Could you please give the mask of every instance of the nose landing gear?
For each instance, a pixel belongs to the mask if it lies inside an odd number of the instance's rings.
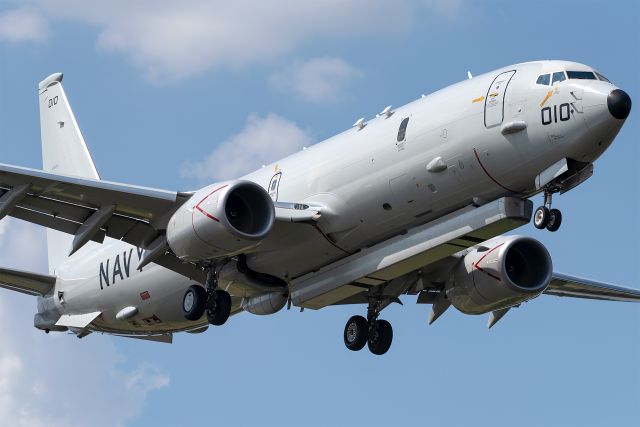
[[[389,349],[391,345],[393,337],[393,332],[391,324],[385,320],[378,320],[379,313],[384,307],[382,298],[376,297],[371,297],[369,303],[367,314],[367,319],[359,315],[351,317],[346,324],[343,337],[345,345],[349,350],[358,351],[362,349],[367,344],[369,349],[373,354],[380,355],[385,354]]]
[[[562,215],[560,210],[556,209],[550,209],[552,200],[552,193],[545,190],[544,197],[544,204],[536,209],[533,220],[534,226],[539,229],[546,229],[552,232],[557,231],[560,227],[562,220]]]
[[[211,324],[217,326],[223,325],[227,320],[230,314],[231,306],[231,298],[228,292],[218,289],[218,279],[220,270],[222,265],[214,267],[207,268],[207,276],[204,288],[198,285],[194,285],[188,288],[183,298],[183,313],[186,319],[194,321],[199,320],[206,311],[207,320]]]

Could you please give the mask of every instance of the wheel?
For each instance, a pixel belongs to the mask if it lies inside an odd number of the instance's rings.
[[[543,229],[547,226],[549,219],[550,212],[546,206],[541,206],[536,209],[534,216],[534,226],[538,229]]]
[[[185,318],[191,321],[195,321],[201,318],[204,313],[206,306],[206,300],[207,296],[204,288],[197,285],[191,285],[184,294],[182,305],[183,313]]]
[[[221,290],[215,290],[211,295],[210,301],[207,304],[207,318],[210,324],[217,326],[223,325],[227,320],[230,314],[231,304],[231,298],[228,292]]]
[[[362,349],[367,342],[368,334],[368,329],[369,329],[367,320],[361,316],[357,315],[350,318],[346,324],[345,327],[343,336],[345,345],[349,350],[358,351]]]
[[[549,213],[549,217],[548,222],[546,226],[547,230],[553,232],[557,231],[560,227],[562,220],[562,215],[560,210],[556,209],[551,209]]]
[[[378,320],[376,323],[373,334],[370,334],[368,341],[368,347],[371,352],[376,355],[381,355],[386,353],[389,349],[391,345],[393,336],[393,332],[391,324],[385,320]]]

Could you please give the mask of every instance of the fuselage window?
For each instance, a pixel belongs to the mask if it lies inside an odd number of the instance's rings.
[[[545,74],[539,76],[536,82],[536,84],[548,86],[550,82],[550,74]]]
[[[610,83],[611,83],[609,79],[608,79],[604,76],[601,74],[597,72],[595,72],[595,73],[599,79],[600,80]]]
[[[400,142],[404,141],[406,136],[406,131],[409,120],[409,117],[405,117],[402,121],[400,125],[397,137],[397,141]]]
[[[596,78],[593,72],[589,71],[567,71],[567,75],[569,79],[583,79],[596,80]]]
[[[567,79],[566,78],[564,72],[554,72],[552,76],[552,85],[563,81]]]

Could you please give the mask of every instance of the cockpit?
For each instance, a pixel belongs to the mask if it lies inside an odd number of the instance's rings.
[[[549,73],[539,75],[535,84],[546,86],[553,85],[569,79],[570,80],[599,80],[611,83],[608,79],[601,74],[595,71],[572,71],[569,70],[565,71],[560,71]]]

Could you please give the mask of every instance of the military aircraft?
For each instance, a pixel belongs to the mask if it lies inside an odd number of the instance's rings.
[[[286,305],[314,309],[339,304],[366,304],[366,317],[357,314],[348,320],[343,335],[346,348],[356,351],[367,345],[372,354],[384,354],[390,348],[393,333],[390,323],[378,318],[383,309],[405,295],[415,296],[418,303],[431,305],[430,324],[451,306],[466,314],[489,314],[488,327],[493,326],[509,309],[542,294],[617,301],[640,301],[640,291],[555,273],[548,250],[532,237],[502,235],[532,220],[536,228],[557,232],[562,220],[561,211],[551,207],[553,195],[568,192],[592,176],[594,161],[610,146],[631,111],[631,98],[590,66],[566,61],[540,61],[512,65],[467,79],[398,108],[387,107],[372,120],[359,119],[349,130],[237,179],[214,183],[196,191],[180,192],[153,189],[101,180],[63,90],[61,73],[50,75],[39,84],[43,171],[0,164],[0,219],[6,215],[47,227],[49,275],[1,268],[0,287],[38,296],[34,327],[48,331],[70,331],[82,338],[93,331],[171,343],[173,332],[202,332],[210,325],[223,325],[229,316],[243,311],[259,315],[275,314]],[[544,193],[544,205],[534,210],[530,197]]]

